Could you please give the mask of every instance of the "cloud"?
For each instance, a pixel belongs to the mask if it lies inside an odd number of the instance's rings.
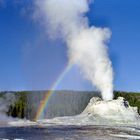
[[[67,45],[67,49],[69,61],[70,64],[77,64],[79,67],[84,77],[92,83],[102,94],[102,98],[105,100],[111,100],[113,97],[113,70],[111,61],[108,56],[108,42],[111,36],[111,32],[110,29],[106,28],[102,28],[93,26],[89,26],[89,24],[88,17],[86,17],[86,13],[90,10],[89,2],[93,2],[89,0],[70,0],[72,1],[66,0],[59,0],[59,5],[57,4],[57,0],[42,0],[40,3],[40,0],[36,0],[36,17],[39,16],[39,20],[45,25],[46,29],[51,37],[52,38],[61,38],[63,42]],[[40,16],[42,19],[44,20],[40,20]]]

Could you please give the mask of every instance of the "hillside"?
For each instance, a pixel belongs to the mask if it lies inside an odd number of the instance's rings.
[[[21,92],[9,92],[13,94],[14,94],[16,99],[14,103],[8,106],[8,110],[6,112],[8,116],[10,116],[22,118],[28,118],[28,112],[30,113],[29,109],[30,111],[32,108],[32,104],[31,106],[29,99],[27,98],[35,98],[33,97],[34,95],[38,96],[37,98],[39,98],[39,100],[42,100],[39,97],[40,96],[42,96],[43,99],[43,94],[48,93],[45,91],[40,91],[36,92],[30,91],[23,91]],[[115,91],[114,92],[114,99],[116,99],[120,96],[125,98],[129,103],[132,106],[137,106],[138,108],[138,112],[140,115],[140,93],[127,92]],[[98,94],[96,92],[76,91],[55,91],[55,94],[62,94],[68,95],[69,93],[69,97],[66,96],[65,99],[66,100],[73,102],[74,101],[70,99],[70,96],[77,95],[81,94],[82,98],[85,98],[83,95],[89,94],[88,95],[88,97],[86,97],[87,98],[86,101],[82,101],[84,102],[84,104],[81,109],[82,109],[81,112],[87,104],[91,97],[93,96],[97,96]],[[1,98],[5,98],[5,93],[8,94],[10,93],[6,92],[1,92],[0,95]],[[80,113],[76,111],[75,111],[75,113]],[[56,111],[59,111],[60,107],[59,109]],[[73,98],[75,98],[74,96]],[[79,98],[78,96],[77,98]],[[71,115],[70,113],[69,115]]]

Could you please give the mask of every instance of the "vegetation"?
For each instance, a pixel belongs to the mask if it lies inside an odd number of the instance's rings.
[[[28,92],[16,92],[15,95],[17,100],[16,100],[14,105],[10,105],[9,108],[8,112],[7,113],[8,116],[16,117],[20,118],[24,118],[25,117],[25,113],[27,106],[27,96]]]
[[[129,102],[130,106],[137,107],[138,107],[138,112],[140,115],[140,93],[131,92],[127,92],[115,91],[114,93],[114,97],[115,99],[120,96],[123,97]]]
[[[27,102],[27,98],[29,93],[32,93],[30,92],[13,92],[14,95],[15,93],[16,99],[15,103],[9,106],[9,109],[7,113],[8,116],[23,118],[26,117],[26,114],[27,104],[28,106]],[[115,91],[114,94],[114,99],[116,99],[120,96],[125,98],[129,103],[132,106],[134,106],[138,107],[138,112],[140,115],[140,93],[127,92]],[[0,94],[0,98],[2,98],[4,94]],[[7,92],[2,92],[5,93]]]

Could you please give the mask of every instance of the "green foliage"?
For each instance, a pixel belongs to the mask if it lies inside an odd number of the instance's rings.
[[[28,94],[33,93],[31,92],[13,92],[13,94],[15,94],[17,100],[16,101],[14,105],[10,105],[9,110],[7,113],[7,115],[14,117],[24,118],[25,116],[26,111],[27,107],[27,100]],[[140,115],[140,93],[127,92],[115,91],[114,92],[114,99],[116,99],[120,96],[123,97],[129,102],[130,106],[134,106],[138,107],[138,111]],[[0,98],[1,97],[5,94],[0,94]]]
[[[16,117],[20,118],[24,118],[25,117],[25,113],[27,105],[27,96],[28,92],[16,92],[15,95],[17,100],[16,101],[14,105],[10,105],[9,109],[7,113],[8,116]]]
[[[114,94],[114,99],[117,99],[119,96],[123,97],[129,102],[130,106],[137,107],[138,107],[138,112],[140,115],[140,93],[128,92],[115,91]]]

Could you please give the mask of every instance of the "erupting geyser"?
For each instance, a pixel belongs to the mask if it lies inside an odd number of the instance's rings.
[[[80,68],[84,76],[87,80],[91,81],[102,94],[102,98],[105,100],[111,100],[113,97],[113,74],[112,65],[110,60],[108,57],[107,48],[106,44],[109,39],[111,35],[111,31],[107,28],[98,28],[94,26],[90,27],[88,21],[88,17],[87,19],[86,14],[89,10],[89,5],[90,1],[86,0],[45,0],[39,1],[41,0],[36,0],[36,5],[38,10],[39,16],[41,16],[43,19],[47,27],[47,32],[49,29],[49,34],[53,37],[61,37],[63,41],[67,44],[68,50],[69,63],[72,64],[77,64]]]
[[[140,117],[137,111],[137,107],[131,107],[127,101],[122,97],[120,97],[117,99],[116,100],[104,101],[101,98],[97,97],[93,97],[85,109],[81,114],[74,116],[63,117],[59,117],[51,119],[39,120],[38,123],[43,124],[48,124],[67,125],[135,125],[140,126]]]

